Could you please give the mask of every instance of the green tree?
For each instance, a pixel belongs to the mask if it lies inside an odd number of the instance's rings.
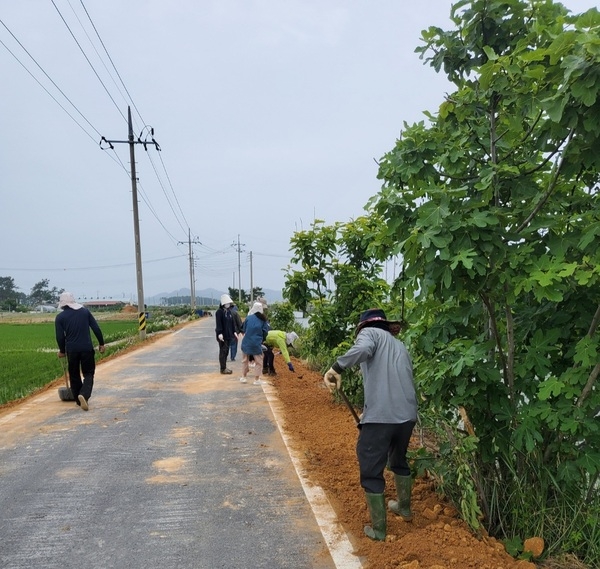
[[[235,304],[239,304],[240,300],[239,300],[241,295],[241,303],[248,303],[250,300],[250,294],[245,291],[242,288],[240,296],[240,289],[228,287],[228,293],[231,298]]]
[[[405,335],[414,358],[416,380],[423,400],[422,416],[439,435],[436,460],[421,463],[437,474],[441,489],[453,498],[474,530],[482,523],[492,535],[510,538],[511,551],[521,539],[535,534],[544,536],[551,552],[570,551],[596,566],[600,561],[598,480],[600,476],[599,377],[600,271],[600,207],[598,198],[600,161],[600,16],[596,9],[574,16],[561,5],[543,0],[464,0],[452,6],[453,31],[431,28],[423,32],[424,46],[417,50],[436,71],[444,71],[456,88],[424,122],[405,126],[401,137],[380,162],[381,191],[367,204],[367,216],[350,223],[327,226],[320,222],[292,237],[293,263],[300,268],[288,268],[284,294],[294,308],[309,312],[311,325],[303,345],[328,357],[347,347],[359,311],[381,303],[393,317],[404,313],[404,291],[410,327]],[[380,278],[382,262],[399,254],[403,269],[390,292]]]
[[[598,198],[600,157],[600,15],[595,8],[581,15],[571,15],[562,5],[540,0],[478,0],[457,2],[450,13],[456,29],[448,32],[434,27],[423,32],[424,46],[418,50],[437,71],[443,70],[456,88],[427,121],[407,126],[393,149],[381,159],[379,173],[384,186],[368,205],[375,216],[384,220],[382,234],[373,241],[376,256],[388,255],[390,242],[404,260],[403,286],[417,302],[409,315],[417,378],[428,408],[443,413],[448,424],[457,423],[461,415],[472,423],[475,440],[466,470],[455,471],[457,485],[468,479],[477,493],[477,504],[462,502],[464,515],[477,527],[476,509],[480,507],[487,530],[496,535],[525,537],[541,530],[552,547],[572,550],[587,560],[599,561],[595,522],[599,508],[597,485],[600,469],[600,430],[597,417],[600,401],[596,384],[600,370],[598,325],[600,321],[600,206]],[[569,509],[571,519],[563,525],[556,520],[557,513]],[[523,516],[522,500],[533,508]]]
[[[0,277],[0,308],[4,310],[15,310],[18,304],[23,300],[24,294],[19,292],[15,285],[13,277]]]
[[[382,277],[382,262],[375,257],[371,249],[374,237],[380,230],[380,221],[372,217],[361,217],[354,221],[327,226],[321,220],[316,220],[309,230],[294,233],[291,240],[292,261],[298,268],[288,267],[286,275],[284,294],[293,308],[308,314],[310,326],[303,338],[302,347],[305,356],[315,365],[322,367],[331,363],[331,359],[348,338],[355,326],[361,312],[374,306],[388,306],[389,286]],[[349,372],[345,388],[357,404],[362,403],[362,390],[358,376]]]
[[[64,292],[64,289],[58,289],[55,287],[49,288],[49,279],[43,279],[35,284],[31,289],[28,300],[30,305],[51,304],[57,304],[61,293]]]

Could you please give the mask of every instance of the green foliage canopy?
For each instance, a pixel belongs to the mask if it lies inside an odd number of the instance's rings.
[[[600,369],[598,326],[600,322],[600,178],[600,15],[595,8],[575,16],[560,4],[544,0],[462,0],[452,6],[451,17],[456,29],[431,28],[423,32],[423,46],[416,50],[437,71],[443,71],[455,87],[435,113],[426,113],[427,121],[405,126],[400,138],[380,162],[381,191],[367,203],[368,215],[354,222],[328,227],[320,223],[292,238],[292,248],[301,270],[288,272],[286,295],[293,305],[304,310],[311,304],[319,316],[310,321],[328,351],[344,344],[359,311],[387,300],[388,290],[380,278],[382,261],[399,253],[404,267],[389,302],[405,289],[410,327],[406,337],[414,357],[416,379],[426,408],[454,426],[468,417],[474,433],[465,444],[470,456],[459,464],[457,484],[474,487],[486,526],[494,535],[523,535],[545,527],[553,548],[566,548],[598,563],[598,553],[590,544],[599,507],[596,486],[600,476],[600,398],[596,385]],[[574,505],[575,532],[548,521],[561,504]],[[536,494],[536,507],[523,517],[519,500]],[[465,518],[476,528],[473,501],[463,496]]]

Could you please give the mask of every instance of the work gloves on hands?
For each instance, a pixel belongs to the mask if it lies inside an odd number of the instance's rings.
[[[341,381],[342,379],[341,374],[336,371],[331,367],[325,374],[323,378],[325,385],[332,393],[334,389],[341,389]]]
[[[218,334],[217,339],[221,342],[223,342],[224,341],[223,334]]]
[[[287,364],[288,368],[291,372],[295,372],[292,362],[288,362]]]

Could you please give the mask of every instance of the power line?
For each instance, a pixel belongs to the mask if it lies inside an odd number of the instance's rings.
[[[84,267],[44,268],[13,268],[0,267],[0,270],[5,271],[32,272],[57,272],[91,270],[102,270],[134,266],[134,263],[130,262],[129,263],[125,263],[106,265]],[[187,256],[182,254],[183,255],[179,255],[144,261],[148,264],[151,263],[156,263],[183,257]]]
[[[155,164],[149,155],[150,162],[164,195],[175,218],[184,233],[188,232],[189,226],[178,199],[165,164],[161,156],[161,163],[181,217],[176,211]],[[99,131],[85,116],[74,103],[41,66],[33,56],[17,38],[4,22],[0,20],[3,26],[49,81],[98,136],[101,136]],[[96,141],[90,133],[41,82],[6,44],[0,40],[0,42],[13,57],[90,139]],[[53,5],[80,50],[97,78],[122,117],[124,116],[94,66],[55,2],[51,0]],[[91,17],[82,0],[80,0],[83,9],[114,70],[138,115],[143,118],[115,65]],[[174,237],[163,222],[152,204],[147,191],[141,191],[141,197],[157,221],[174,243],[178,239]],[[77,14],[69,0],[69,5],[97,55],[122,97],[125,98],[119,88],[108,69]],[[114,161],[127,173],[129,173],[114,148],[110,148],[113,152],[109,156]],[[185,227],[180,220],[180,217],[185,221]]]
[[[79,114],[96,133],[101,137],[100,133],[92,124],[54,81],[31,54],[1,19],[0,22],[13,38],[48,79]],[[61,104],[31,72],[27,68],[11,50],[2,41],[2,43],[7,50],[29,74],[46,92],[74,121],[92,140],[96,141],[65,108]]]
[[[112,59],[92,19],[82,0],[80,0],[82,6],[104,50],[123,87],[129,98],[134,108],[140,117],[142,124],[145,124],[141,114],[131,96]]]
[[[72,37],[76,43],[87,62],[94,73],[105,90],[107,94],[125,121],[127,121],[125,116],[120,109],[104,83],[97,72],[84,50],[71,29],[53,0],[51,0],[52,3]]]

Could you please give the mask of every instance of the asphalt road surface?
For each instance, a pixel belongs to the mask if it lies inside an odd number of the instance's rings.
[[[88,413],[71,402],[62,402],[52,389],[0,414],[0,569],[131,569],[300,568],[329,569],[341,566],[332,554],[289,455],[263,387],[238,383],[241,362],[232,362],[233,376],[219,374],[213,318],[201,319],[138,350],[97,366],[95,386]]]

